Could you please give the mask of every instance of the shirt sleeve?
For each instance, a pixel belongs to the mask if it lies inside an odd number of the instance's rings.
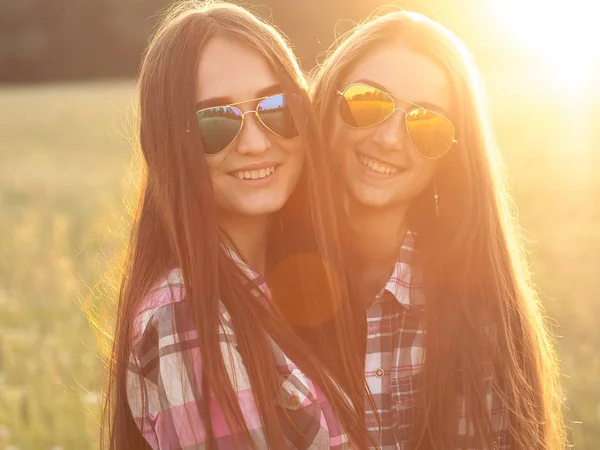
[[[486,403],[487,409],[494,435],[494,445],[491,450],[511,450],[510,440],[509,416],[507,407],[493,388],[491,380],[486,383]]]
[[[484,383],[486,408],[492,426],[494,446],[489,450],[511,450],[511,442],[509,424],[509,414],[506,406],[498,394],[493,388],[492,378],[487,378]],[[466,413],[465,399],[462,395],[459,401],[459,409],[458,446],[457,450],[466,448],[470,450],[476,450],[475,443],[475,438],[472,420]]]
[[[207,419],[203,404],[201,384],[202,364],[200,350],[196,342],[198,333],[185,300],[161,305],[153,311],[144,312],[134,326],[133,350],[128,371],[128,401],[134,418],[144,437],[154,450],[205,449],[207,439],[205,427]],[[226,369],[251,438],[259,449],[265,446],[264,431],[252,391],[248,374],[236,345],[235,336],[226,310],[222,307],[218,339]],[[232,432],[216,399],[211,395],[209,402],[209,414],[214,436],[218,448],[234,448],[236,443],[242,447],[247,444],[245,434],[237,430]]]
[[[175,302],[154,310],[139,335],[139,339],[134,338],[127,379],[127,396],[132,414],[143,436],[154,450],[165,449],[174,450],[186,448],[203,449],[206,441],[205,422],[202,410],[201,369],[200,351],[195,342],[198,333],[190,325],[189,313],[184,302]]]

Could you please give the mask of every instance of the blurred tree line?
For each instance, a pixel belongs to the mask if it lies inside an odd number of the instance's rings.
[[[116,0],[3,0],[0,21],[0,80],[10,82],[24,82],[66,79],[96,78],[133,75],[138,65],[140,53],[145,46],[156,22],[156,13],[169,2],[162,0],[124,1]]]
[[[141,54],[147,43],[162,12],[174,0],[2,0],[0,11],[0,82],[31,82],[116,77],[132,77],[136,74]],[[305,69],[309,70],[315,65],[317,58],[334,40],[334,28],[339,34],[348,30],[354,21],[362,20],[376,7],[394,2],[375,0],[357,0],[350,2],[343,0],[253,0],[244,3],[263,17],[273,20],[290,38]],[[478,5],[482,4],[473,0],[405,0],[395,3],[409,9],[425,13],[450,26],[462,35],[478,33]]]

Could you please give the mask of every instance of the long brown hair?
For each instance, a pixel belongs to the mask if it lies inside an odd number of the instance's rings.
[[[202,387],[203,398],[208,399],[211,392],[217,398],[230,427],[241,431],[245,448],[254,446],[226,371],[218,341],[219,301],[223,302],[231,316],[240,352],[245,362],[269,447],[277,450],[287,445],[279,425],[273,399],[280,380],[269,341],[269,335],[323,391],[332,404],[351,440],[360,447],[367,433],[363,423],[363,403],[367,392],[362,374],[362,361],[352,347],[352,312],[346,301],[346,286],[339,247],[336,243],[336,227],[323,152],[305,81],[294,56],[284,38],[271,26],[240,7],[214,2],[203,4],[188,2],[177,6],[167,14],[145,53],[139,76],[140,143],[145,165],[145,174],[124,267],[119,299],[116,328],[103,411],[103,446],[112,450],[146,448],[128,407],[126,387],[127,366],[131,349],[132,324],[140,301],[172,268],[181,268],[187,301],[199,333],[198,344],[203,360]],[[198,128],[188,125],[195,122],[194,95],[195,73],[201,48],[216,34],[237,39],[260,52],[272,67],[285,92],[303,100],[293,104],[293,114],[307,155],[300,181],[288,202],[275,219],[268,246],[267,278],[277,304],[286,318],[297,317],[295,324],[311,338],[303,341],[285,321],[256,301],[247,282],[243,282],[238,268],[222,248],[225,237],[219,228],[210,180]],[[209,448],[215,447],[209,418],[205,424]],[[207,418],[208,404],[198,406]]]
[[[353,30],[333,48],[315,76],[312,98],[327,141],[336,112],[339,84],[344,76],[368,52],[375,47],[393,44],[402,45],[427,56],[445,68],[453,86],[456,105],[452,118],[456,126],[458,143],[446,157],[434,179],[439,197],[439,217],[436,217],[432,186],[411,202],[408,216],[409,226],[417,235],[417,266],[423,268],[426,288],[427,312],[426,362],[422,379],[423,403],[416,421],[415,448],[455,449],[457,388],[463,390],[468,415],[472,418],[476,437],[476,448],[492,448],[493,434],[481,380],[492,374],[493,386],[509,411],[510,433],[516,449],[557,449],[565,447],[565,439],[561,410],[562,404],[557,359],[540,304],[533,287],[517,225],[515,208],[503,181],[502,162],[497,152],[483,106],[478,74],[471,56],[459,39],[442,26],[419,14],[396,10],[370,19]],[[334,148],[330,153],[332,169],[337,154]],[[487,367],[482,361],[491,361],[491,367]]]

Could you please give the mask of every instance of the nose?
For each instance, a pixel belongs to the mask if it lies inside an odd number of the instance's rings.
[[[263,153],[270,148],[271,143],[266,132],[256,116],[256,111],[248,111],[243,113],[244,120],[242,129],[236,143],[236,151],[242,154],[259,154]],[[253,117],[247,117],[253,113]]]
[[[384,149],[389,150],[396,150],[404,148],[408,137],[404,127],[404,122],[406,113],[407,112],[400,108],[396,108],[393,112],[391,116],[382,123],[377,126],[377,130],[374,136],[374,141]],[[398,110],[401,113],[397,114]]]

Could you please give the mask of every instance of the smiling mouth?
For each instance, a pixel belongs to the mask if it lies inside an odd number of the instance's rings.
[[[363,154],[359,152],[355,152],[358,159],[360,163],[364,165],[367,169],[373,172],[384,175],[393,175],[405,171],[406,169],[391,165],[378,160]]]
[[[249,170],[241,170],[228,173],[235,178],[242,180],[255,180],[268,178],[274,174],[279,166],[280,165],[275,165],[268,167],[259,169]]]

